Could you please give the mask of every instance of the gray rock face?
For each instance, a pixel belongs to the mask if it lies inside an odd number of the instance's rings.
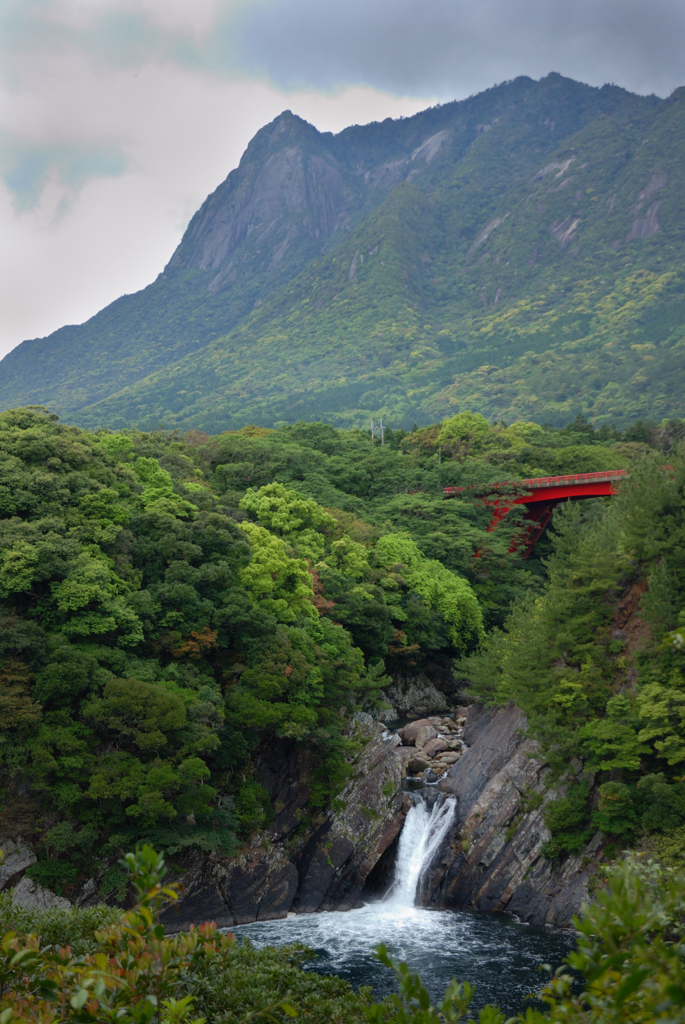
[[[450,769],[440,788],[455,794],[458,804],[454,833],[427,886],[427,902],[447,906],[509,912],[532,925],[564,927],[588,898],[587,883],[601,844],[598,834],[583,851],[555,866],[542,857],[541,846],[551,836],[544,825],[543,804],[555,794],[545,791],[546,764],[535,758],[536,743],[521,736],[526,720],[512,703],[502,710],[488,710],[471,706],[464,736],[468,749]],[[526,810],[532,794],[545,794],[539,807]]]
[[[313,816],[309,825],[304,815],[311,794],[305,782],[308,767],[307,754],[285,740],[258,758],[256,776],[269,792],[276,814],[263,836],[255,838],[256,845],[236,858],[223,858],[217,855],[190,855],[183,878],[183,897],[162,915],[167,927],[180,930],[210,919],[224,927],[256,921],[285,917],[288,912],[310,913],[321,910],[347,910],[357,906],[368,875],[400,831],[410,805],[410,797],[401,791],[402,761],[396,754],[397,736],[383,740],[383,725],[358,723],[359,736],[367,741],[354,767],[355,773],[338,797],[335,810]]]
[[[449,701],[442,690],[437,688],[434,681],[422,674],[412,677],[397,677],[391,686],[385,688],[383,692],[388,700],[400,714],[411,713],[426,714],[433,711],[443,711],[449,708]]]
[[[359,906],[366,880],[385,852],[390,851],[378,869],[391,870],[391,845],[401,830],[412,799],[400,789],[402,776],[429,769],[428,747],[399,746],[399,735],[383,740],[383,725],[361,721],[355,726],[367,741],[355,766],[355,774],[336,801],[337,810],[312,814],[306,781],[309,766],[306,753],[286,740],[266,751],[257,759],[256,778],[269,792],[276,814],[264,834],[255,838],[254,845],[236,858],[188,854],[182,899],[164,915],[167,926],[180,929],[209,919],[226,926],[283,917],[289,912],[341,911]],[[535,926],[565,927],[587,897],[587,883],[600,849],[600,835],[576,856],[554,866],[542,857],[541,846],[549,836],[543,821],[544,802],[556,794],[546,786],[547,767],[536,756],[536,744],[522,736],[526,720],[513,704],[497,711],[470,706],[463,734],[465,749],[438,753],[429,774],[437,786],[424,790],[437,798],[440,791],[457,798],[457,815],[452,829],[422,889],[425,904],[511,913]],[[438,718],[412,723],[402,732],[415,741],[425,730],[460,729],[465,715],[460,714],[456,723]]]
[[[43,910],[59,908],[68,909],[72,906],[68,899],[58,896],[49,890],[42,887],[36,882],[25,876],[12,891],[12,900],[23,908]]]
[[[170,269],[196,269],[212,272],[207,285],[210,292],[217,292],[247,272],[272,271],[300,256],[311,256],[310,243],[317,243],[316,251],[332,233],[344,226],[347,220],[345,213],[352,197],[343,180],[338,163],[327,148],[324,136],[300,118],[287,111],[257,134],[248,147],[239,165],[205,202],[195,216],[169,264]]]
[[[0,839],[0,850],[4,851],[5,857],[0,867],[0,890],[11,886],[18,876],[37,860],[35,853],[19,837],[15,840],[7,839]]]

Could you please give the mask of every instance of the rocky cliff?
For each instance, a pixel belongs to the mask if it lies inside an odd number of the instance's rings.
[[[359,904],[368,875],[400,831],[412,799],[401,788],[401,762],[395,752],[400,739],[376,722],[359,722],[356,727],[356,736],[364,745],[354,765],[354,775],[335,802],[335,810],[317,812],[308,807],[310,794],[306,781],[308,767],[307,754],[286,740],[262,754],[257,763],[255,777],[266,787],[276,814],[266,831],[255,836],[251,847],[236,858],[189,855],[186,861],[183,896],[178,905],[168,912],[166,922],[169,927],[184,928],[191,923],[212,919],[225,926],[283,917],[290,912],[308,913],[321,910],[348,910]]]
[[[513,703],[501,710],[486,710],[473,705],[469,711],[464,737],[467,749],[439,786],[457,799],[457,815],[449,845],[443,850],[439,863],[434,865],[423,896],[427,903],[510,913],[531,925],[565,927],[588,898],[588,884],[601,852],[601,835],[596,835],[580,853],[554,866],[542,856],[542,844],[551,837],[543,820],[544,804],[557,793],[547,784],[548,768],[537,756],[537,744],[524,737],[525,719]]]
[[[168,919],[179,927],[211,917],[225,926],[321,910],[350,910],[366,898],[376,898],[391,882],[396,842],[413,797],[401,788],[402,778],[433,783],[422,790],[433,799],[455,798],[458,805],[453,827],[425,880],[421,898],[426,905],[509,913],[535,926],[566,927],[588,897],[588,885],[602,849],[599,833],[580,853],[555,866],[542,856],[542,845],[550,837],[543,820],[544,804],[558,792],[548,786],[548,770],[533,741],[525,738],[525,719],[512,703],[504,709],[456,708],[455,719],[437,717],[413,722],[399,734],[385,731],[377,722],[358,726],[366,745],[355,766],[355,776],[340,796],[337,810],[307,821],[308,790],[302,781],[307,771],[300,752],[285,742],[258,766],[258,775],[272,797],[277,813],[267,832],[255,839],[253,847],[231,862],[212,855],[189,865],[183,899]]]
[[[398,837],[412,801],[403,779],[430,799],[456,799],[457,809],[452,827],[424,880],[420,897],[426,905],[509,913],[535,926],[565,927],[588,896],[588,884],[601,852],[600,834],[580,853],[555,866],[542,857],[542,844],[550,837],[543,820],[544,803],[557,793],[548,786],[548,770],[533,741],[524,737],[525,719],[512,703],[504,709],[457,708],[452,716],[415,720],[398,733],[362,714],[355,724],[355,738],[361,742],[352,777],[330,810],[312,810],[307,779],[310,767],[306,751],[285,740],[263,751],[256,761],[255,777],[268,791],[275,814],[267,829],[255,835],[250,846],[233,858],[189,851],[179,863],[183,897],[164,915],[168,928],[180,930],[212,918],[224,927],[318,911],[346,911],[380,895],[391,882]],[[17,885],[25,868],[36,857],[20,843],[13,844],[0,887]],[[33,899],[27,878],[15,892],[24,903],[42,905],[52,893]],[[94,886],[86,885],[81,903],[95,902]]]
[[[168,269],[195,269],[209,272],[206,286],[211,293],[229,286],[239,277],[273,271],[285,263],[297,266],[320,250],[326,238],[347,225],[354,195],[346,185],[338,162],[328,149],[327,137],[287,110],[258,133],[248,147],[239,165],[203,204],[193,218],[169,264]]]

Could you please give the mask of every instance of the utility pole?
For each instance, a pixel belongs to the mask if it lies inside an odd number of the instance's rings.
[[[375,438],[376,434],[380,433],[381,440],[381,444],[384,445],[384,426],[382,420],[382,418],[378,424],[374,424],[373,417],[370,421],[371,425],[371,431],[370,429],[372,444],[376,443],[375,442]]]

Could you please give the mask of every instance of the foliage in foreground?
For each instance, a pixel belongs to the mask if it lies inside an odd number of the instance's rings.
[[[301,970],[312,952],[300,946],[254,950],[249,943],[238,945],[232,935],[219,935],[213,923],[175,936],[167,936],[157,917],[163,901],[176,899],[176,888],[163,886],[164,860],[151,849],[146,848],[125,858],[139,902],[134,910],[94,931],[87,951],[77,910],[60,918],[62,934],[52,920],[52,942],[45,944],[45,936],[9,931],[0,945],[0,1023],[7,1024],[70,1022],[77,1024],[205,1024],[244,1024],[253,1018],[281,1023],[294,1018],[306,1024],[450,1024],[467,1018],[476,989],[469,983],[452,980],[436,1008],[419,976],[391,958],[385,945],[377,949],[378,960],[396,972],[399,993],[374,1004],[368,987],[356,992],[342,979]],[[595,902],[576,919],[577,947],[566,963],[586,979],[581,992],[565,966],[554,972],[536,998],[547,1006],[545,1011],[531,1007],[510,1021],[524,1024],[609,1024],[615,1022],[680,1022],[685,1020],[685,944],[682,933],[685,920],[685,874],[631,856],[607,870],[607,885],[598,891]],[[477,1012],[478,1024],[504,1024],[504,1016],[496,1006],[486,1005]],[[51,912],[36,915],[43,928],[50,927]],[[3,904],[3,928],[16,911]],[[79,953],[69,944],[73,935],[83,944]]]
[[[607,870],[607,885],[598,892],[595,902],[573,921],[577,932],[577,949],[567,957],[567,965],[584,976],[584,985],[580,993],[566,966],[556,970],[536,997],[547,1005],[544,1011],[532,1007],[509,1021],[524,1024],[604,1024],[685,1021],[685,979],[683,929],[685,922],[685,877],[652,863],[630,857]],[[400,994],[366,1010],[370,1024],[441,1024],[459,1021],[466,1016],[475,991],[468,982],[450,982],[441,1004],[435,1008],[419,976],[391,959],[383,945],[378,951],[379,959],[397,973]],[[504,1024],[504,1015],[494,1006],[484,1006],[479,1013],[480,1024]]]
[[[157,919],[161,904],[178,896],[175,886],[163,886],[164,860],[148,846],[125,858],[138,899],[135,909],[112,922],[110,909],[100,908],[86,912],[104,919],[87,940],[79,921],[84,911],[36,913],[36,924],[51,931],[49,945],[36,933],[7,932],[0,946],[0,1021],[4,1024],[71,1022],[75,1024],[182,1024],[202,1024],[206,1020],[237,1024],[257,1018],[280,1022],[296,1017],[311,1024],[363,1022],[363,1008],[369,994],[355,994],[344,980],[301,971],[301,966],[312,954],[300,946],[255,951],[249,944],[239,946],[231,934],[219,934],[213,922],[170,937]],[[16,908],[4,903],[0,908],[4,926],[17,915]]]

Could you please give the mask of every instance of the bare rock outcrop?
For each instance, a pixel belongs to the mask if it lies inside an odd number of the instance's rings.
[[[21,876],[26,869],[37,861],[36,853],[23,841],[20,836],[15,839],[0,839],[0,848],[5,854],[3,861],[0,865],[0,890],[11,887],[20,880]]]
[[[196,269],[209,272],[207,287],[212,294],[229,286],[246,273],[271,272],[286,264],[291,264],[289,276],[313,253],[318,254],[325,239],[346,225],[346,212],[352,197],[343,180],[338,162],[331,153],[324,137],[312,126],[288,110],[257,133],[248,147],[239,165],[207,199],[193,218],[180,244],[169,263],[169,269]]]
[[[452,837],[426,888],[427,903],[486,911],[506,911],[535,926],[565,927],[588,898],[588,883],[600,845],[600,835],[595,836],[585,850],[555,866],[542,856],[542,845],[550,836],[543,819],[544,803],[556,793],[546,787],[547,768],[543,759],[535,757],[537,744],[523,735],[525,720],[520,710],[511,704],[501,710],[470,707],[464,737],[468,749],[450,769],[441,787],[457,797],[457,812]]]
[[[46,910],[51,909],[69,909],[72,905],[68,899],[57,895],[26,876],[24,876],[19,883],[12,891],[12,898],[15,903],[26,909]]]
[[[412,801],[400,786],[406,774],[438,785],[423,790],[432,798],[455,797],[458,813],[422,889],[421,899],[429,905],[511,913],[530,924],[565,928],[588,895],[588,881],[601,849],[599,834],[582,852],[555,865],[543,858],[542,845],[550,837],[543,820],[544,804],[558,792],[549,786],[549,771],[533,740],[525,738],[525,718],[512,703],[503,709],[457,708],[452,719],[435,716],[411,723],[398,735],[385,732],[383,726],[360,715],[356,727],[365,744],[354,766],[354,775],[329,811],[312,811],[307,780],[311,775],[307,751],[283,740],[257,758],[255,776],[267,790],[276,813],[269,825],[238,858],[188,854],[182,900],[165,914],[167,926],[181,928],[210,918],[225,926],[283,917],[288,914],[351,909],[359,905],[367,880],[377,865],[384,877],[391,871],[394,845]]]
[[[181,881],[183,888],[181,899],[162,916],[168,928],[180,930],[212,918],[225,927],[254,921],[282,918],[290,912],[310,913],[321,910],[348,910],[358,905],[368,875],[400,831],[412,801],[401,789],[401,759],[394,754],[399,738],[386,735],[382,724],[357,723],[357,736],[365,743],[354,765],[354,775],[335,801],[334,809],[317,814],[310,811],[307,752],[284,740],[257,759],[256,777],[267,790],[276,813],[268,828],[254,839],[254,845],[237,857],[227,858],[214,854],[200,856],[189,854]]]

